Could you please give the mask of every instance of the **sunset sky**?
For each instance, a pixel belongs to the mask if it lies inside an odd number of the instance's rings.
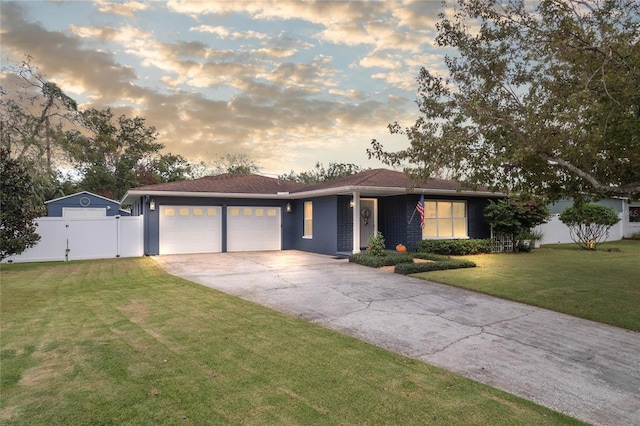
[[[275,174],[312,169],[316,162],[351,162],[367,167],[381,167],[381,163],[367,159],[366,150],[374,137],[393,150],[407,146],[406,138],[388,135],[387,124],[396,120],[407,126],[417,119],[416,78],[421,65],[433,71],[443,70],[443,51],[434,46],[435,29],[441,1],[395,2],[272,2],[216,1],[116,2],[100,1],[44,1],[0,2],[1,24],[0,43],[2,64],[15,63],[30,55],[40,71],[80,103],[81,108],[111,106],[117,113],[142,116],[159,131],[158,141],[166,145],[165,151],[181,155],[192,161],[209,161],[227,154],[244,154],[259,165],[264,173]]]

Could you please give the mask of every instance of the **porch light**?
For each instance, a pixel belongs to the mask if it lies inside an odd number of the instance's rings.
[[[355,207],[354,206],[354,199],[352,199],[354,198],[350,199],[349,206],[351,208]]]
[[[286,203],[286,212],[289,213],[292,211],[292,207],[290,203],[288,203],[290,202]]]
[[[156,206],[155,203],[155,202],[152,198],[149,205],[149,209],[152,211],[154,211]]]

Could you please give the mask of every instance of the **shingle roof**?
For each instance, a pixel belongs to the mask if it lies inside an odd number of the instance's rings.
[[[134,188],[135,191],[162,191],[195,192],[232,193],[275,194],[279,192],[290,192],[305,186],[303,184],[257,175],[227,174],[208,176],[193,180],[171,182]]]
[[[431,179],[425,182],[419,182],[414,180],[402,172],[385,169],[372,169],[337,179],[312,185],[308,185],[296,191],[296,192],[317,190],[349,186],[366,187],[395,188],[414,188],[438,190],[450,190],[454,191],[462,188],[460,184],[454,181],[441,179]]]
[[[360,190],[365,194],[369,188],[379,194],[403,192],[413,190],[420,193],[420,190],[437,192],[464,191],[473,192],[474,190],[462,187],[458,182],[441,179],[431,179],[425,182],[417,182],[402,172],[384,169],[371,169],[356,174],[333,180],[316,184],[305,184],[257,175],[225,174],[214,176],[209,176],[198,179],[143,186],[134,188],[127,192],[123,201],[133,194],[167,192],[186,196],[190,193],[245,194],[253,196],[280,196],[280,193],[303,196],[307,193],[314,191],[326,194],[346,192],[353,190]],[[476,188],[476,191],[487,192],[487,188]]]

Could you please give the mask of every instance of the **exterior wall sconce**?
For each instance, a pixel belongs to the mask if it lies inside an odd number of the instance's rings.
[[[354,208],[354,201],[352,198],[349,203],[349,207],[352,208]]]
[[[154,211],[156,207],[155,201],[152,198],[149,205],[149,207],[150,211]]]
[[[290,203],[288,201],[286,204],[286,211],[287,213],[291,213],[292,209],[292,207]]]

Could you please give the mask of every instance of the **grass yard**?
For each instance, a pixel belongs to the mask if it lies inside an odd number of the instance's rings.
[[[476,262],[477,268],[430,272],[413,275],[424,279],[464,288],[592,320],[633,330],[640,331],[640,241],[625,240],[602,244],[596,252],[583,250],[574,244],[544,246],[529,253],[509,254],[488,254],[462,257]],[[620,249],[609,253],[608,249]]]
[[[151,259],[117,259],[81,262],[1,265],[0,306],[1,356],[0,423],[4,425],[175,424],[179,425],[228,424],[312,424],[481,425],[580,424],[578,421],[503,392],[300,320],[171,276],[163,272]]]

